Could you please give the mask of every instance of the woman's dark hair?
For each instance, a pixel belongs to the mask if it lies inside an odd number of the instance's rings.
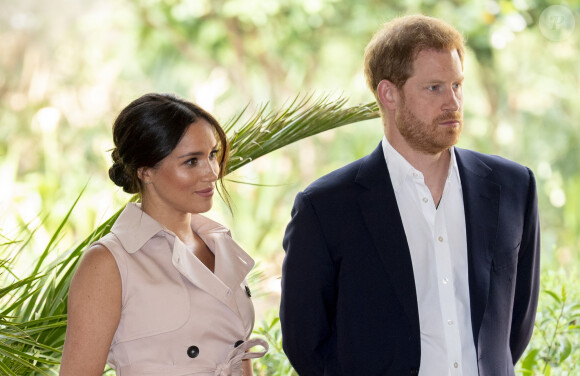
[[[138,177],[138,169],[142,167],[155,168],[159,162],[173,151],[190,125],[200,119],[204,119],[213,127],[219,142],[220,151],[218,158],[220,169],[218,177],[220,195],[229,207],[229,196],[224,186],[223,182],[229,151],[229,145],[224,131],[216,119],[210,114],[199,106],[170,94],[161,94],[152,93],[146,94],[135,100],[122,110],[113,124],[113,139],[115,146],[112,152],[113,165],[109,168],[109,178],[127,193],[140,193],[142,189],[142,183]]]

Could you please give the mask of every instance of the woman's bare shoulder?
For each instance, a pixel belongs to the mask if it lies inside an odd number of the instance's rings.
[[[71,283],[71,289],[73,292],[78,289],[92,289],[96,288],[100,290],[104,287],[114,289],[109,292],[115,293],[121,289],[121,279],[117,263],[113,255],[108,248],[101,244],[97,243],[88,248],[81,259],[80,264]]]
[[[85,252],[83,256],[82,263],[86,263],[90,265],[95,264],[95,266],[106,267],[104,268],[114,266],[116,269],[116,262],[114,257],[110,250],[104,245],[99,243],[95,243],[88,248]]]

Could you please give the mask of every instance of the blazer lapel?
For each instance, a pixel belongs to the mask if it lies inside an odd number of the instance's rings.
[[[384,266],[391,284],[396,292],[400,302],[409,318],[414,336],[419,339],[419,319],[415,284],[412,263],[404,229],[381,145],[381,143],[373,152],[363,160],[355,181],[365,189],[360,193],[358,201],[363,218]]]
[[[468,259],[468,268],[472,328],[476,348],[478,343],[478,336],[486,306],[490,282],[490,272],[494,246],[498,223],[500,193],[501,187],[487,178],[492,171],[490,167],[477,158],[475,153],[463,149],[455,148],[463,195],[465,215]]]

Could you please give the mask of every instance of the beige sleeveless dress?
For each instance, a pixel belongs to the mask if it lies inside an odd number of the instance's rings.
[[[247,353],[250,347],[257,344],[261,345],[267,350],[267,344],[259,339],[248,340],[254,324],[254,312],[249,289],[245,279],[255,262],[233,240],[227,228],[198,214],[192,215],[191,227],[204,241],[215,256],[215,269],[213,274],[178,238],[141,210],[139,204],[130,203],[120,215],[108,235],[96,242],[105,246],[111,251],[118,265],[122,282],[122,314],[108,356],[108,364],[121,376],[241,375],[241,359],[258,357],[266,353]]]

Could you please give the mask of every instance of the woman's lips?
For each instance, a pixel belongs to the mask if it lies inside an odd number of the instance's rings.
[[[197,194],[203,197],[212,197],[214,193],[214,188],[207,188],[207,189],[196,191],[194,192]]]

